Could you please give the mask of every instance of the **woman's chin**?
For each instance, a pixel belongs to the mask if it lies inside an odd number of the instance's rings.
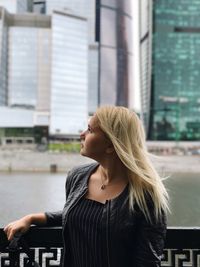
[[[84,150],[85,149],[81,148],[80,153],[82,156],[86,156],[84,152]]]

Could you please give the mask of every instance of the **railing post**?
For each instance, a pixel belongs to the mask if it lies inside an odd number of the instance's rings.
[[[10,250],[9,254],[10,262],[10,267],[18,267],[20,266],[19,261],[19,249],[12,249],[14,250]]]

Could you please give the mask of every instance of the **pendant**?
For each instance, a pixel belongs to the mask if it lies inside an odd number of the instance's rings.
[[[104,190],[106,187],[103,183],[101,186],[101,190]]]

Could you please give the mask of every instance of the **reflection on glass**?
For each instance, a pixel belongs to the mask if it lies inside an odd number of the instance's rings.
[[[126,14],[126,9],[127,5],[131,1],[118,1],[101,1],[101,13],[100,26],[100,104],[108,104],[128,106],[130,102],[129,99],[130,91],[132,90],[130,80],[130,72],[131,68],[129,59],[131,54],[132,49],[131,28],[131,17],[129,16],[130,10]]]
[[[154,21],[153,52],[153,89],[152,122],[150,130],[150,135],[151,139],[164,140],[200,140],[200,120],[199,116],[200,106],[200,92],[199,88],[200,80],[200,63],[199,59],[200,31],[200,19],[199,15],[200,9],[200,1],[178,1],[170,2],[162,0],[154,2]]]
[[[82,130],[83,130],[86,124],[88,111],[87,107],[88,93],[87,95],[88,85],[88,70],[87,66],[88,54],[88,42],[87,33],[88,35],[87,21],[76,17],[70,16],[66,14],[54,13],[52,21],[52,69],[51,92],[51,107],[50,130],[50,134],[64,134],[68,133],[77,134]]]

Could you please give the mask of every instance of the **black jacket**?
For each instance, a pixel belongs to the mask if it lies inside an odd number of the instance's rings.
[[[152,220],[153,223],[148,222],[145,218],[142,212],[136,205],[133,212],[129,211],[128,200],[128,187],[127,187],[120,196],[114,199],[105,201],[104,209],[102,219],[103,227],[105,227],[106,239],[105,254],[106,252],[108,264],[104,267],[156,267],[160,266],[162,253],[164,245],[164,241],[166,233],[166,218],[165,214],[158,222],[155,219],[153,211],[153,204],[149,200],[149,208]],[[68,215],[70,211],[87,192],[88,180],[92,172],[98,167],[97,163],[82,166],[74,169],[70,172],[66,181],[66,202],[62,211],[56,212],[46,212],[47,220],[47,225],[54,226],[62,225],[63,229],[64,253],[63,262],[63,266],[66,267],[70,266],[70,255],[66,231],[66,224]]]

